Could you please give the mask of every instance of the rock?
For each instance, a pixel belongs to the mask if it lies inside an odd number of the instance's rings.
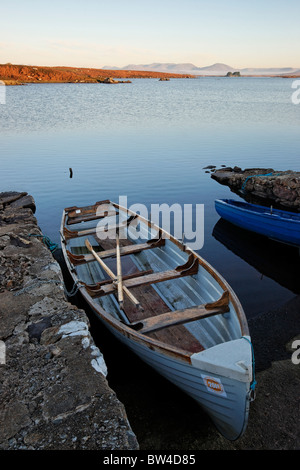
[[[107,78],[103,80],[102,83],[117,83],[117,81],[112,78]]]
[[[43,318],[39,321],[35,323],[30,324],[27,329],[28,330],[29,338],[31,341],[34,337],[35,338],[39,341],[44,330],[49,328],[51,325],[51,319],[48,317],[44,317],[46,318]]]
[[[243,170],[239,167],[218,169],[210,176],[221,184],[226,185],[234,192],[246,198],[251,196],[260,199],[262,203],[269,204],[276,204],[287,210],[291,210],[300,211],[300,172],[294,172],[290,170],[284,171],[279,171],[269,168],[251,168]]]
[[[240,77],[241,75],[239,71],[235,71],[237,72],[228,72],[226,75],[226,77]]]
[[[123,81],[112,79],[114,78],[107,77],[109,78],[101,78],[97,79],[97,82],[100,83],[112,84],[125,83],[133,83],[129,80]]]
[[[5,360],[0,363],[0,450],[67,450],[78,449],[99,450],[104,449],[129,450],[138,449],[138,443],[128,421],[124,407],[108,384],[105,360],[91,335],[89,319],[84,311],[69,303],[65,297],[60,267],[40,238],[28,237],[29,233],[41,234],[34,216],[35,205],[33,199],[25,193],[0,193],[1,208],[0,214],[0,339],[5,348]]]
[[[5,204],[9,204],[17,200],[22,197],[27,195],[27,193],[25,192],[16,192],[10,191],[12,192],[4,192],[0,194],[0,204],[5,205]]]
[[[24,195],[23,197],[19,198],[10,204],[10,207],[14,209],[21,208],[27,208],[31,209],[34,214],[36,210],[36,208],[35,203],[33,197],[29,195]]]

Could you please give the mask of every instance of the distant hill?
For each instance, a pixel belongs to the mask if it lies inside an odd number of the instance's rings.
[[[149,64],[131,64],[124,66],[126,67],[119,68],[107,66],[103,67],[103,69],[133,70],[154,71],[164,73],[174,73],[199,75],[204,74],[220,74],[224,75],[229,71],[235,71],[235,69],[228,65],[219,63],[214,64],[210,66],[204,67],[198,67],[191,63],[153,63]]]
[[[229,72],[239,71],[243,75],[268,75],[299,74],[299,70],[291,67],[281,68],[249,68],[239,69],[223,63],[216,63],[212,65],[203,67],[198,67],[191,63],[152,63],[150,64],[130,64],[121,68],[109,66],[102,67],[104,69],[142,71],[148,71],[166,73],[192,74],[195,75],[219,75],[224,76]]]
[[[243,69],[242,68],[241,73],[245,75],[277,75],[290,74],[294,74],[297,70],[297,69],[289,67],[285,67],[287,68],[249,68]]]
[[[0,64],[0,80],[7,84],[38,83],[97,83],[101,82],[110,83],[114,81],[107,81],[108,78],[114,79],[119,78],[129,79],[134,78],[190,78],[200,76],[225,76],[229,73],[235,75],[238,71],[242,75],[251,75],[293,77],[300,77],[300,70],[291,68],[277,69],[247,69],[237,70],[225,64],[218,63],[211,66],[199,68],[190,63],[184,64],[177,64],[169,63],[163,64],[135,65],[131,64],[123,68],[113,67],[106,67],[101,69],[89,68],[63,67],[30,66],[26,65],[16,65],[8,63],[6,64]]]
[[[124,67],[120,68],[116,67],[104,66],[103,69],[119,70],[146,71],[153,71],[163,73],[183,73],[194,74],[194,69],[196,72],[198,68],[194,65],[189,63],[178,64],[174,63],[154,63],[150,64],[130,64]],[[184,70],[184,72],[181,71]]]
[[[238,70],[228,65],[221,63],[216,63],[212,65],[204,67],[198,67],[197,70],[202,73],[217,73],[217,74],[221,73],[222,75],[227,73],[228,72],[233,72]]]
[[[292,72],[286,73],[282,75],[288,77],[290,77],[288,76],[295,77],[299,77],[300,79],[300,68],[299,70],[295,70]]]

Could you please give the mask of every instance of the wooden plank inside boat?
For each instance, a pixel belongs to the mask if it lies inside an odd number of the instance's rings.
[[[189,322],[215,315],[226,313],[229,309],[228,304],[228,292],[225,292],[219,301],[210,304],[206,304],[188,308],[169,312],[158,315],[154,317],[149,317],[142,321],[134,323],[132,326],[138,331],[144,334],[147,333],[160,330],[167,327]],[[225,296],[226,300],[222,300]]]
[[[97,231],[98,232],[104,232],[120,230],[121,228],[126,227],[133,221],[138,217],[136,216],[130,216],[128,219],[120,223],[115,223],[111,225],[104,226],[91,228],[90,229],[80,230],[70,230],[65,227],[63,229],[63,235],[65,240],[82,237],[86,237],[90,235],[95,235]]]
[[[146,275],[142,277],[132,278],[124,281],[124,286],[128,288],[133,288],[149,284],[153,284],[179,278],[188,275],[195,274],[196,272],[198,262],[196,260],[195,266],[191,265],[186,269],[178,269],[179,267],[175,269],[161,272],[155,272],[151,274]],[[103,286],[102,292],[103,293],[99,292],[99,296],[103,295],[107,295],[113,293],[115,289],[115,285],[112,283],[109,285]]]
[[[160,239],[162,240],[153,241],[145,243],[128,245],[129,246],[120,246],[120,256],[138,253],[145,250],[152,249],[152,248],[164,245],[165,239]],[[67,253],[72,264],[77,265],[86,263],[94,261],[94,257],[92,254],[82,255],[75,255],[67,250]],[[116,250],[114,247],[113,249],[105,250],[98,252],[98,256],[102,259],[106,258],[115,257],[116,255]]]
[[[129,299],[124,296],[123,309],[130,322],[134,323],[150,317],[154,317],[161,314],[167,313],[171,310],[151,285],[149,284],[130,288],[129,289],[143,307],[143,311],[136,308]],[[160,341],[167,343],[193,353],[198,352],[204,349],[198,340],[182,325],[178,325],[152,332],[149,332],[149,336]],[[111,250],[115,249],[116,241],[111,239],[101,240],[97,240],[103,250]],[[126,272],[130,267],[130,257],[125,257],[127,258],[122,268],[124,277],[126,276]],[[120,239],[120,247],[133,245],[128,239]],[[132,260],[132,264],[131,268],[135,269],[138,274],[139,272]],[[116,274],[116,263],[114,259],[115,264],[114,269],[110,263],[111,268]]]

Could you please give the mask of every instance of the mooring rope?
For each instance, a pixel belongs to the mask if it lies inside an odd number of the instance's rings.
[[[251,398],[252,398],[252,402],[255,398],[255,389],[257,382],[255,378],[255,361],[253,344],[252,343],[247,337],[243,336],[241,337],[250,343],[251,347],[252,353],[252,362],[253,378],[251,383],[250,386],[251,391],[253,395]]]
[[[43,235],[37,234],[30,234],[27,236],[32,237],[37,237],[42,238],[42,242],[49,248],[52,253],[57,249],[59,245],[58,244],[51,241],[50,238],[42,234]]]
[[[261,177],[265,176],[263,177],[274,176],[278,176],[279,174],[280,173],[275,174],[273,172],[266,174],[252,175],[248,176],[245,180],[242,186],[241,190],[244,191],[246,185],[248,180],[255,177]]]

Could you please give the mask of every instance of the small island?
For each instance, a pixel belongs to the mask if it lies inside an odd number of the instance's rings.
[[[226,77],[241,77],[241,75],[239,71],[235,71],[237,72],[228,72],[226,75]]]
[[[106,83],[110,84],[125,83],[133,83],[129,80],[123,81],[112,79],[114,78],[109,77],[107,78],[102,78],[96,79],[98,83]]]

